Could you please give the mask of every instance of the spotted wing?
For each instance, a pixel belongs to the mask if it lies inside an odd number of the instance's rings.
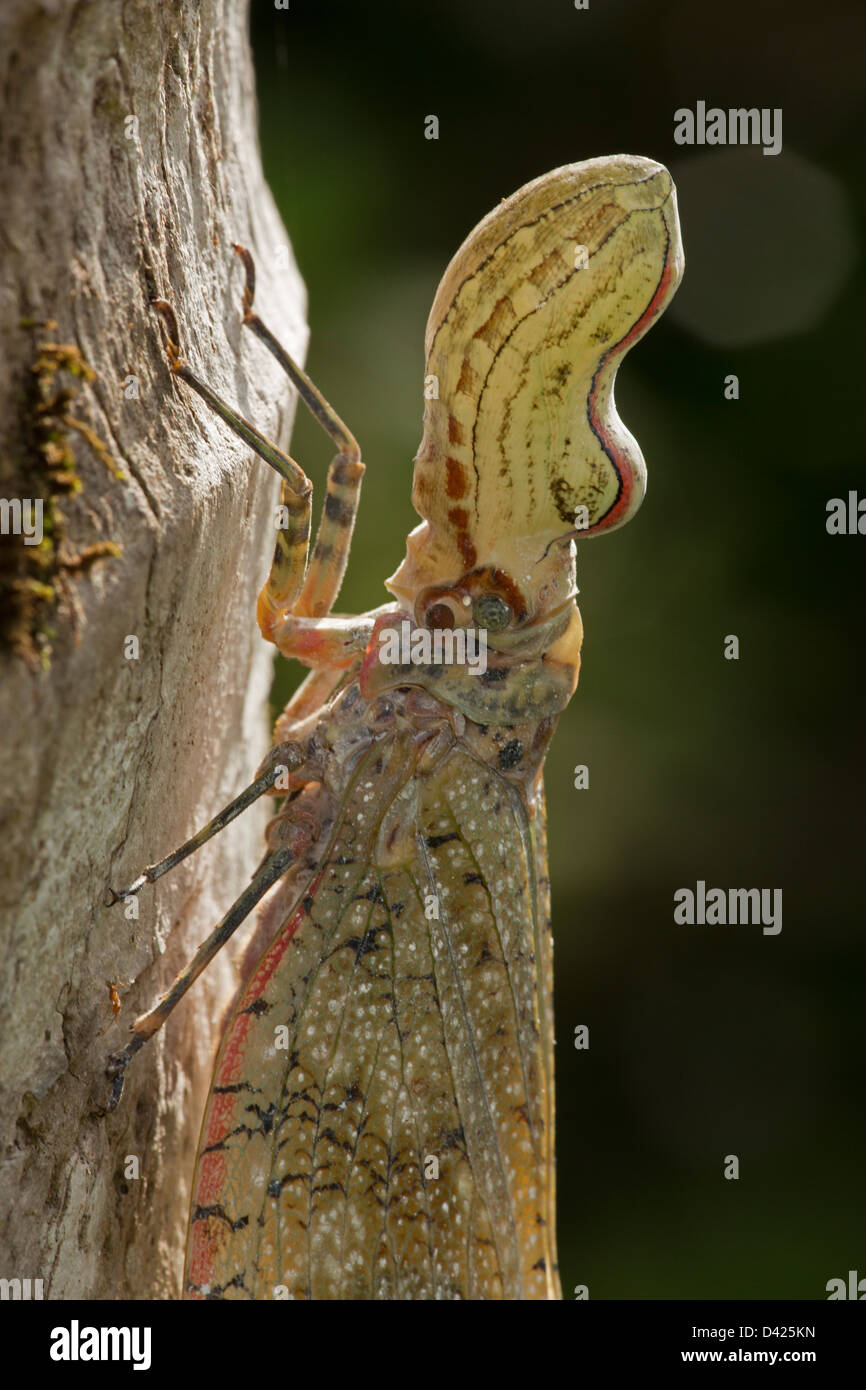
[[[361,764],[317,875],[254,972],[221,1046],[204,1124],[191,1215],[186,1287],[191,1297],[336,1299],[543,1298],[557,1296],[552,1180],[552,1052],[547,912],[539,919],[534,833],[518,789],[456,743],[425,776],[409,776],[411,760],[395,739],[384,757],[379,743]]]

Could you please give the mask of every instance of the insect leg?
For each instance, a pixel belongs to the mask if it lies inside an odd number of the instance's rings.
[[[314,548],[300,595],[293,604],[288,604],[271,576],[259,597],[259,623],[266,636],[266,624],[274,625],[290,612],[296,616],[321,617],[330,611],[344,577],[359,502],[361,481],[365,470],[357,441],[341,419],[304,371],[290,356],[253,310],[255,287],[255,268],[251,254],[243,246],[234,246],[244,266],[243,322],[261,340],[284,369],[313,416],[337,446],[338,454],[330,464],[327,481],[327,493]]]
[[[275,728],[275,738],[282,741],[286,730],[321,709],[328,701],[344,677],[344,671],[325,668],[316,670],[310,670],[286,706]]]
[[[348,664],[365,649],[367,635],[359,631],[353,619],[330,620],[339,631],[320,642],[315,631],[316,618],[301,608],[326,614],[338,590],[346,565],[363,470],[357,444],[300,368],[292,363],[292,370],[304,384],[303,398],[346,453],[338,455],[330,466],[327,496],[311,565],[307,566],[312,487],[299,465],[260,433],[195,375],[180,355],[179,335],[175,313],[165,300],[151,302],[167,327],[166,349],[170,370],[199,394],[209,407],[282,477],[281,504],[285,509],[286,526],[279,528],[270,575],[259,596],[258,619],[263,636],[276,644],[281,653],[316,668]],[[285,367],[292,360],[260,325]],[[293,621],[296,611],[300,614],[296,632]],[[245,306],[250,289],[245,289]]]
[[[181,356],[176,315],[166,300],[154,299],[151,306],[162,316],[167,332],[166,352],[171,372],[189,385],[224,422],[281,476],[281,503],[286,509],[287,525],[279,530],[268,585],[272,585],[282,604],[289,604],[298,597],[305,575],[310,526],[312,485],[298,464],[263,435],[249,422],[227,404],[193,373]]]
[[[305,759],[304,750],[296,743],[282,743],[273,748],[254,781],[248,786],[201,829],[169,855],[145,869],[127,888],[118,892],[108,887],[109,906],[137,895],[146,884],[154,882],[197,850],[264,794],[272,790],[286,774],[300,767]],[[280,789],[288,790],[287,786]]]
[[[105,1109],[112,1111],[121,1098],[126,1067],[134,1055],[162,1026],[179,1001],[221,948],[269,889],[286,870],[297,856],[292,846],[283,846],[267,857],[249,884],[185,968],[178,974],[169,990],[151,1010],[137,1018],[132,1026],[132,1035],[125,1047],[110,1056],[107,1071],[114,1083]]]

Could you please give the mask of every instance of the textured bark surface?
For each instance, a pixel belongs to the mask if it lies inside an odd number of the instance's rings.
[[[0,1006],[0,1278],[43,1278],[46,1298],[153,1298],[179,1295],[188,1195],[200,1119],[223,1007],[236,982],[231,962],[216,963],[160,1035],[132,1064],[119,1110],[105,1119],[95,1109],[107,1094],[104,1057],[124,1040],[126,1023],[153,1001],[240,890],[260,858],[263,815],[253,811],[166,879],[143,891],[138,922],[102,905],[107,882],[119,887],[190,834],[248,781],[267,744],[266,698],[272,662],[254,623],[255,596],[270,563],[276,479],[168,374],[151,294],[175,303],[186,358],[210,383],[283,445],[290,425],[292,395],[275,364],[240,327],[241,269],[230,249],[234,239],[251,246],[260,268],[257,304],[292,353],[304,354],[304,294],[261,170],[245,6],[221,0],[172,4],[5,0],[0,23],[2,61],[0,291],[0,495],[37,496],[44,481],[32,467],[34,361],[44,341],[72,345],[94,370],[67,409],[106,445],[104,458],[74,428],[66,432],[82,488],[59,497],[66,559],[110,539],[123,553],[56,576],[66,598],[33,637],[32,653],[51,653],[47,671],[5,651],[0,656],[0,912],[3,958]],[[106,980],[135,981],[114,1025]],[[138,660],[123,654],[129,634],[141,643]]]

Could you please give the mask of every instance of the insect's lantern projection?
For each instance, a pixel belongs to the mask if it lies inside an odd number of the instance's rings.
[[[406,557],[386,585],[396,601],[359,617],[329,616],[345,569],[363,469],[356,440],[253,312],[254,271],[247,251],[244,321],[281,362],[302,398],[337,444],[316,544],[307,562],[312,489],[301,468],[222,402],[184,363],[174,312],[161,300],[170,367],[282,476],[282,527],[257,613],[264,636],[312,670],[277,722],[274,748],[251,786],[186,845],[140,875],[124,897],[159,877],[264,792],[285,796],[268,830],[268,853],[247,889],[158,1006],[134,1023],[131,1040],[111,1061],[115,1105],[126,1067],[235,927],[272,888],[262,912],[272,940],[243,991],[220,1047],[203,1126],[192,1199],[185,1290],[193,1298],[557,1298],[554,1198],[552,964],[541,769],[555,726],[577,683],[581,642],[572,535],[589,536],[627,522],[642,501],[646,476],[640,449],[615,413],[613,385],[618,363],[666,307],[684,267],[674,191],[668,171],[648,159],[618,156],[562,167],[528,184],[490,213],[468,237],[443,276],[427,326],[424,427],[411,498],[423,521],[408,538]],[[483,669],[459,658],[470,628],[487,647]]]

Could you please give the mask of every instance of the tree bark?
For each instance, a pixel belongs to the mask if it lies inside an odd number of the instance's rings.
[[[141,894],[139,920],[103,904],[107,883],[120,888],[191,834],[249,780],[266,747],[270,652],[255,629],[255,597],[271,561],[276,480],[167,370],[160,323],[147,301],[157,294],[177,310],[184,355],[206,381],[283,446],[290,428],[293,396],[273,360],[240,327],[241,268],[230,247],[237,239],[252,248],[260,272],[257,302],[270,327],[297,357],[306,345],[303,289],[261,169],[245,6],[225,0],[91,4],[73,0],[5,0],[2,15],[0,354],[0,498],[43,500],[48,540],[27,550],[23,535],[3,535],[4,650],[0,654],[0,915],[4,953],[0,996],[0,1278],[43,1279],[45,1298],[154,1298],[179,1296],[188,1199],[198,1133],[222,1012],[237,983],[232,962],[217,962],[130,1067],[121,1106],[107,1118],[97,1112],[108,1096],[106,1054],[123,1043],[130,1020],[153,1002],[242,888],[261,857],[264,812],[250,811],[190,860]],[[118,985],[123,1012],[113,1021],[108,981]]]

